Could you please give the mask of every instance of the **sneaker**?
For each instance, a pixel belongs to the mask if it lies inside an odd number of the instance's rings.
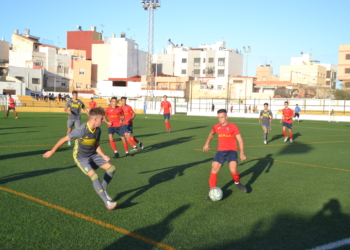
[[[169,134],[171,131],[171,129],[169,129],[168,132]]]
[[[104,191],[108,201],[112,201],[113,200],[108,194],[106,191]]]
[[[105,204],[108,210],[113,210],[117,207],[118,203],[119,202],[115,202],[107,201],[106,204]]]
[[[288,137],[285,137],[284,142],[287,142],[288,141]]]
[[[129,151],[138,151],[138,148],[137,150],[136,145],[134,148]]]
[[[247,189],[243,184],[239,183],[237,184],[235,184],[242,192],[247,193]]]
[[[293,143],[293,139],[290,139],[290,143]]]
[[[126,152],[126,157],[133,157],[131,154],[127,153]]]
[[[144,146],[142,142],[140,142],[139,145],[142,150],[144,149]]]
[[[118,152],[116,152],[113,157],[114,158],[119,158],[120,157]]]
[[[15,119],[18,119],[18,117],[15,117]]]
[[[267,144],[267,140],[264,140],[264,144]]]
[[[71,146],[71,141],[68,141],[68,146]]]

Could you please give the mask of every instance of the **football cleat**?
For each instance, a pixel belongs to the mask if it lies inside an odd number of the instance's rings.
[[[108,201],[112,201],[113,200],[108,194],[106,191],[104,191]]]
[[[237,184],[235,184],[242,192],[247,193],[247,189],[243,184],[239,183]]]
[[[134,148],[129,151],[137,151],[139,150],[135,147],[137,146],[133,147]]]
[[[144,146],[142,142],[140,142],[139,145],[142,150],[144,149]]]
[[[114,154],[113,158],[119,158],[120,157],[118,152]]]
[[[264,140],[264,144],[267,144],[267,140]]]
[[[290,143],[293,143],[293,139],[290,139]]]
[[[107,201],[106,204],[105,204],[108,210],[113,210],[117,207],[118,203],[119,202],[115,202]]]
[[[68,146],[71,146],[71,141],[68,141]]]
[[[128,153],[126,153],[126,157],[132,157],[134,156]]]
[[[288,141],[288,137],[285,137],[284,142],[287,142]]]

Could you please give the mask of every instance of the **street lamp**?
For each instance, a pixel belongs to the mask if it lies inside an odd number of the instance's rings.
[[[249,46],[248,45],[247,50],[245,46],[243,46],[244,54],[245,52],[247,56],[246,69],[246,74],[245,89],[245,104],[246,106],[247,91],[247,78],[248,62],[248,53],[252,52],[251,51],[251,47]]]

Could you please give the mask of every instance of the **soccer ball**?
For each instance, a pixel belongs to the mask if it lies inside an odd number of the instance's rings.
[[[210,189],[209,194],[210,199],[213,201],[218,201],[222,199],[223,195],[223,190],[222,192],[221,188],[217,187],[213,187],[215,188]]]

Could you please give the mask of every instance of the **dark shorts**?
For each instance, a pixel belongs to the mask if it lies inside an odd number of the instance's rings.
[[[295,113],[294,117],[298,117],[299,119],[299,113]]]
[[[238,161],[237,156],[237,152],[232,150],[228,151],[217,151],[217,152],[213,160],[213,162],[219,162],[222,166],[226,160],[229,164],[232,161]]]
[[[123,125],[124,134],[125,133],[131,133],[129,134],[133,133],[133,129],[132,125]]]
[[[270,125],[264,124],[262,124],[262,128],[265,130],[269,130],[267,131],[271,130],[271,125],[269,124]]]
[[[15,107],[8,107],[8,111],[13,110],[15,111]]]
[[[73,128],[74,125],[75,128],[80,127],[80,118],[78,119],[74,119],[76,120],[70,119],[68,119],[67,126],[69,128]]]
[[[73,153],[73,155],[75,162],[80,169],[87,175],[91,170],[95,170],[100,167],[108,163],[107,161],[102,158],[102,156],[97,153],[96,153],[89,157],[83,158],[76,157]]]
[[[115,132],[116,133],[121,137],[124,137],[124,130],[122,126],[118,127],[108,127],[108,134],[112,134],[112,136]]]
[[[170,113],[165,114],[163,115],[164,117],[164,121],[166,119],[170,120]]]
[[[292,123],[289,123],[283,122],[283,125],[281,126],[286,127],[289,129],[292,129]]]

